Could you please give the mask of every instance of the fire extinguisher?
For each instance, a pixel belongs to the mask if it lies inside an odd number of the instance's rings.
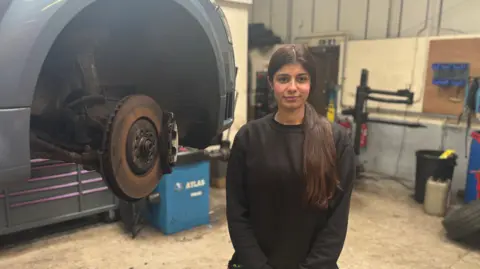
[[[361,126],[360,139],[360,148],[366,148],[367,144],[368,130],[367,123],[363,123]],[[337,123],[341,125],[347,129],[350,136],[354,135],[353,134],[353,124],[347,119],[341,119],[337,120]]]
[[[338,118],[337,123],[340,125],[344,127],[348,130],[349,135],[351,136],[352,132],[352,126],[351,122],[347,119],[339,119]]]
[[[360,148],[366,148],[367,144],[368,129],[367,124],[368,123],[363,123],[361,126],[360,144]]]

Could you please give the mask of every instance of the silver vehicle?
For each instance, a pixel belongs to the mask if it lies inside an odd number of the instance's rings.
[[[182,145],[202,149],[216,143],[222,132],[232,125],[235,77],[236,73],[230,30],[222,10],[211,0],[45,0],[41,1],[1,0],[0,5],[0,189],[12,183],[23,182],[30,177],[30,160],[36,158],[54,159],[81,164],[87,169],[99,171],[115,195],[124,200],[136,200],[147,196],[156,186],[162,174],[169,173],[176,157],[175,143],[178,139]]]

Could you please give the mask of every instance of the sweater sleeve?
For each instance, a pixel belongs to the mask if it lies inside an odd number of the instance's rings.
[[[343,149],[338,162],[339,167],[340,181],[343,190],[343,194],[336,204],[327,222],[326,226],[318,232],[315,239],[310,252],[304,263],[300,265],[300,269],[338,269],[337,262],[343,248],[347,232],[350,203],[354,179],[356,174],[355,169],[355,154],[351,143],[347,142]]]
[[[245,173],[246,167],[245,160],[246,156],[241,133],[240,131],[235,138],[232,147],[227,167],[226,184],[226,191],[227,203],[226,207],[229,232],[232,243],[235,250],[235,255],[238,263],[249,269],[272,269],[267,263],[267,258],[260,248],[254,235],[254,233],[249,221],[249,209],[248,202],[245,191]]]

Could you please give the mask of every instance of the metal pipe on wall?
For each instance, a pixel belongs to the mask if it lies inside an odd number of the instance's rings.
[[[440,35],[441,28],[443,16],[444,2],[444,0],[440,0],[439,5],[439,11],[437,20],[437,29],[436,34],[437,36]]]
[[[341,19],[340,21],[341,15],[341,0],[338,0],[337,3],[337,13],[336,30],[339,31],[340,31],[340,23]]]
[[[315,21],[316,5],[316,0],[312,0],[311,15],[311,33],[314,33],[315,31]]]
[[[365,21],[364,38],[364,39],[368,39],[368,30],[370,10],[370,0],[366,0],[366,8]]]
[[[292,34],[294,25],[293,24],[293,11],[294,13],[293,6],[293,0],[288,0],[287,2],[287,6],[288,10],[286,24],[287,22],[287,27],[286,40],[292,44],[293,38]]]
[[[392,17],[393,4],[393,0],[389,0],[388,9],[387,23],[386,32],[386,38],[389,38],[390,36],[391,21]]]
[[[345,34],[343,38],[343,45],[344,45],[343,49],[342,66],[342,70],[340,85],[340,89],[341,93],[339,96],[340,101],[339,99],[340,106],[341,108],[345,108],[346,106],[344,103],[344,97],[343,99],[344,93],[344,86],[346,78],[345,76],[346,66],[346,61],[348,53],[349,34]]]
[[[273,11],[273,7],[274,3],[273,5],[274,0],[268,0],[269,2],[269,28],[272,29],[273,29],[273,15],[274,17]]]
[[[429,21],[430,22],[431,0],[427,0],[426,6],[426,10],[424,26],[417,32],[416,39],[416,50],[415,52],[417,55],[418,51],[418,40],[420,35],[426,30],[427,30],[425,37],[427,39],[425,43],[425,55],[428,55],[429,49],[429,41],[428,39],[430,35],[431,37],[431,29]],[[422,79],[423,82],[426,82],[427,72],[427,71],[429,67],[427,63],[425,63],[423,68]],[[423,100],[425,92],[425,84],[422,91],[421,90],[421,95],[418,99],[414,100],[414,103],[417,103]],[[414,81],[413,77],[414,75],[413,73],[412,75],[412,81]],[[415,58],[416,60],[416,55]]]
[[[403,18],[404,1],[405,0],[400,0],[400,6],[399,15],[398,28],[397,33],[397,37],[401,37],[402,26]]]
[[[417,31],[416,35],[417,39],[424,31],[428,29],[429,31],[427,31],[427,36],[425,37],[428,37],[430,33],[429,25],[429,20],[430,22],[429,16],[430,14],[431,0],[427,0],[426,7],[426,12],[424,20],[424,26],[418,31]]]

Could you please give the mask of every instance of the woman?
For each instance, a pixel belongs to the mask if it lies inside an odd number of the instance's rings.
[[[338,125],[329,123],[324,117],[318,115],[312,106],[306,102],[311,90],[315,89],[315,64],[306,47],[297,45],[287,45],[277,50],[271,58],[268,69],[268,78],[277,103],[277,111],[263,118],[248,123],[240,129],[233,143],[227,171],[227,216],[230,235],[235,252],[229,264],[229,268],[260,269],[330,269],[337,268],[337,260],[342,250],[347,230],[350,199],[355,172],[354,152],[346,130]]]

